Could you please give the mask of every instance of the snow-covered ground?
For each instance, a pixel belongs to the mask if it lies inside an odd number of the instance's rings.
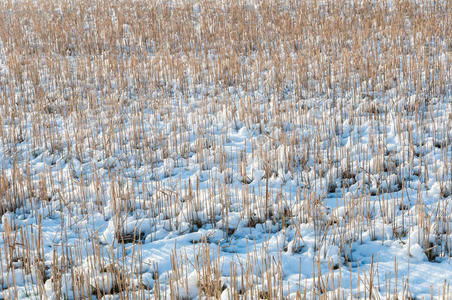
[[[365,298],[383,299],[389,297],[451,299],[452,295],[452,119],[451,50],[445,40],[433,45],[439,54],[433,66],[440,65],[446,78],[441,91],[414,89],[414,78],[404,78],[403,71],[417,55],[410,53],[391,83],[360,80],[356,74],[353,89],[332,88],[312,77],[299,93],[296,79],[292,78],[280,89],[273,86],[279,68],[271,65],[273,54],[266,56],[269,66],[258,65],[258,53],[221,63],[233,65],[257,84],[219,83],[209,77],[197,79],[189,56],[182,54],[169,64],[152,51],[145,62],[137,62],[143,77],[150,76],[146,66],[151,65],[170,78],[155,89],[141,93],[137,85],[142,84],[140,74],[125,72],[134,55],[123,57],[122,73],[115,78],[112,63],[106,58],[93,58],[89,70],[79,66],[90,60],[83,56],[69,55],[60,60],[70,76],[66,87],[59,89],[60,81],[51,74],[53,65],[38,57],[39,81],[46,94],[44,103],[26,99],[37,97],[36,84],[25,70],[24,81],[14,96],[11,83],[16,71],[9,69],[10,57],[3,40],[0,56],[1,131],[0,150],[0,195],[2,202],[0,232],[0,298],[75,299],[90,297],[103,299],[170,297],[188,299],[209,296],[226,299],[239,295],[244,298]],[[207,51],[199,70],[216,72],[221,54]],[[134,31],[124,24],[125,49],[135,40],[126,38]],[[184,82],[164,67],[170,69],[182,65]],[[298,54],[286,54],[283,49],[275,51],[282,60]],[[193,18],[199,18],[204,8],[194,5]],[[421,82],[436,76],[424,73]],[[85,73],[97,75],[89,80],[83,77]],[[90,29],[91,21],[86,18],[84,27]],[[85,96],[74,100],[74,92]],[[370,55],[382,55],[378,49]]]

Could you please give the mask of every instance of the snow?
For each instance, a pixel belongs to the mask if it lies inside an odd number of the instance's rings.
[[[415,94],[401,99],[392,90],[374,99],[345,93],[333,99],[327,95],[301,100],[289,93],[276,107],[267,101],[268,94],[261,90],[254,91],[254,108],[263,120],[241,120],[238,112],[231,111],[228,101],[238,104],[251,94],[238,87],[218,91],[215,87],[190,85],[190,91],[182,93],[174,84],[165,110],[156,110],[147,102],[134,99],[142,117],[140,136],[134,138],[135,106],[124,102],[118,112],[106,105],[100,114],[86,110],[88,124],[78,124],[75,117],[55,114],[52,120],[55,130],[67,133],[60,150],[51,149],[46,143],[34,145],[32,113],[24,113],[25,139],[14,146],[17,152],[13,159],[8,149],[10,145],[0,140],[1,173],[9,179],[29,173],[32,189],[25,185],[21,187],[25,201],[16,209],[3,213],[0,224],[0,298],[38,298],[38,276],[45,277],[44,288],[47,299],[95,297],[96,292],[106,295],[102,299],[120,299],[122,295],[116,291],[124,276],[128,276],[127,285],[138,289],[144,285],[146,294],[150,299],[158,294],[184,299],[197,299],[204,287],[199,285],[207,264],[215,265],[224,287],[220,299],[227,299],[238,289],[250,298],[258,298],[255,292],[270,293],[269,282],[278,277],[282,283],[280,294],[294,300],[299,292],[313,298],[320,282],[327,298],[342,294],[351,299],[365,297],[366,280],[374,275],[375,294],[404,296],[407,291],[418,299],[432,295],[440,299],[443,286],[452,283],[451,237],[452,192],[450,163],[452,155],[450,120],[452,105],[450,90],[444,99],[431,98],[429,104],[418,105],[426,119],[420,125],[414,112],[399,113],[404,107],[417,105],[420,100]],[[279,105],[296,103],[298,100],[310,108],[289,121],[276,121]],[[0,58],[0,85],[10,73]],[[16,243],[14,257],[5,256],[13,238]],[[369,116],[370,106],[379,108],[378,118]],[[3,132],[16,125],[3,118]],[[249,286],[239,279],[248,272],[251,276]],[[80,128],[94,136],[94,142],[79,133]],[[139,151],[145,139],[150,145],[145,154]],[[130,24],[122,24],[124,32],[131,36]],[[110,141],[107,150],[102,142],[112,136],[118,138]],[[345,119],[339,118],[338,106],[343,107]],[[358,88],[358,95],[367,91],[364,85]],[[194,5],[194,13],[201,13],[200,5]],[[81,278],[87,282],[81,289],[78,285]],[[185,123],[172,127],[174,119]],[[200,257],[207,257],[208,262],[200,263]],[[83,152],[77,153],[76,147],[82,145]],[[184,118],[172,116],[179,112]],[[328,151],[334,145],[335,153]]]

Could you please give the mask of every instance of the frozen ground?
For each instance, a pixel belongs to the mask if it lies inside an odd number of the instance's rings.
[[[202,131],[211,132],[211,141],[224,141],[225,168],[218,166],[216,146],[203,146],[203,165],[195,149],[203,142],[193,126],[185,130],[187,157],[170,154],[153,167],[149,164],[136,165],[134,156],[114,150],[110,157],[104,157],[95,149],[85,148],[82,160],[65,150],[53,154],[46,148],[34,149],[24,142],[17,146],[18,157],[30,158],[29,168],[33,179],[49,173],[57,182],[61,175],[79,179],[77,186],[59,184],[66,190],[48,190],[48,200],[44,202],[36,200],[2,216],[1,231],[6,235],[8,226],[42,234],[42,253],[48,266],[65,251],[79,252],[80,265],[73,267],[82,269],[93,253],[92,243],[99,243],[98,251],[114,254],[119,262],[128,266],[135,263],[131,258],[136,250],[140,252],[142,281],[149,287],[154,287],[153,267],[158,266],[161,290],[166,290],[174,253],[183,253],[188,276],[195,276],[193,262],[198,253],[209,249],[214,261],[218,258],[219,270],[225,283],[229,282],[231,262],[235,262],[239,278],[248,263],[254,264],[255,284],[265,285],[266,259],[276,269],[284,283],[282,293],[287,296],[301,288],[312,290],[318,271],[328,274],[329,264],[342,268],[332,271],[342,276],[341,280],[331,278],[327,291],[338,285],[357,294],[358,270],[369,272],[373,255],[376,288],[382,287],[381,295],[385,296],[384,285],[389,280],[394,294],[396,284],[400,294],[409,292],[418,297],[439,293],[452,276],[450,221],[450,194],[443,195],[439,179],[450,189],[450,172],[441,158],[451,159],[451,147],[436,147],[437,139],[450,139],[451,101],[431,100],[432,117],[426,117],[421,129],[413,121],[404,123],[412,126],[413,147],[409,150],[401,140],[410,133],[405,128],[397,128],[397,110],[406,106],[407,99],[374,100],[387,112],[386,123],[382,114],[373,120],[347,98],[336,100],[349,112],[354,112],[354,127],[347,116],[340,121],[328,98],[306,101],[313,124],[282,123],[280,130],[259,133],[259,126],[230,122],[230,114],[220,102],[215,112],[210,112],[213,99],[198,104],[208,90],[201,90],[199,96],[191,95],[183,107],[186,119],[205,117]],[[281,134],[300,137],[312,135],[316,136],[315,146],[308,139],[296,144],[294,160],[299,160],[310,151],[316,150],[319,157],[326,157],[328,144],[337,143],[336,151],[348,154],[324,170],[324,176],[320,177],[313,157],[306,159],[305,165],[290,169],[283,142],[270,145]],[[14,272],[6,271],[6,261],[3,255],[2,295],[9,295],[8,285],[16,285],[23,297],[26,292],[24,285],[34,280],[20,268],[20,259]],[[143,125],[143,134],[152,137],[152,133],[168,125],[169,120],[144,109],[141,116],[146,120],[156,120]],[[254,144],[271,150],[275,168],[267,181],[263,162],[249,147]],[[116,232],[119,225],[125,233],[142,232],[140,244],[121,243]],[[14,172],[14,163],[2,144],[0,159],[3,163],[3,173],[7,176]],[[123,189],[135,188],[133,199],[114,198],[119,183],[114,178],[122,178]],[[435,137],[429,129],[443,125],[450,129],[441,137]],[[265,186],[269,182],[269,218],[265,221]],[[195,282],[189,282],[188,297],[194,297],[199,293]],[[337,119],[337,128],[324,127],[320,120]],[[363,157],[372,142],[380,146],[374,154]],[[103,191],[96,193],[94,182],[85,179],[95,175]],[[129,213],[115,213],[115,205],[127,205]],[[248,184],[244,184],[238,161],[246,168]],[[274,108],[263,100],[260,109],[271,113]],[[438,210],[443,210],[448,222],[436,219]],[[320,215],[312,222],[308,216],[308,208]],[[434,253],[428,259],[425,248],[426,240]],[[242,91],[233,91],[234,98],[228,101],[239,101]],[[45,289],[49,296],[53,294],[51,284],[47,280]],[[63,205],[65,201],[78,201],[70,209]],[[341,230],[349,231],[343,235],[354,242],[341,240]],[[353,201],[363,196],[366,200],[358,206]],[[65,126],[62,118],[55,120],[56,126]],[[104,203],[103,212],[94,204],[98,201]],[[424,224],[420,224],[419,210],[423,211]],[[353,174],[344,179],[344,169]],[[306,201],[318,201],[309,208]],[[96,139],[101,140],[103,132],[99,131]],[[348,223],[348,218],[355,219],[357,223]],[[178,109],[175,102],[169,109]],[[397,278],[394,273],[396,263],[398,271]],[[341,188],[347,180],[350,186]],[[366,285],[361,282],[361,294]],[[204,240],[203,248],[196,246]],[[119,199],[129,203],[118,204]],[[64,293],[72,294],[69,287]],[[63,282],[72,280],[69,275]]]
[[[174,79],[163,83],[159,90],[143,96],[136,89],[132,73],[111,80],[112,95],[90,103],[100,91],[101,80],[87,82],[87,89],[96,91],[72,106],[65,97],[71,93],[69,83],[60,96],[53,96],[52,76],[43,71],[40,75],[49,105],[37,111],[36,104],[21,97],[32,90],[33,82],[24,80],[23,93],[2,103],[0,153],[0,196],[3,202],[0,229],[0,298],[101,298],[105,299],[167,297],[190,299],[209,295],[227,299],[237,294],[247,298],[366,298],[383,299],[388,297],[409,298],[451,297],[452,261],[452,140],[451,51],[446,50],[446,56],[436,58],[446,71],[445,89],[438,91],[407,89],[401,97],[400,87],[412,84],[411,78],[400,77],[389,83],[355,80],[353,91],[329,88],[314,79],[309,84],[322,87],[322,93],[298,92],[294,79],[277,92],[270,86],[276,75],[275,67],[255,67],[256,55],[240,59],[238,63],[250,67],[249,74],[259,84],[253,88],[235,83],[219,85],[209,81],[199,84],[185,57],[180,58],[186,74],[184,84]],[[11,96],[11,73],[6,62],[7,52],[0,55],[0,92]],[[72,81],[77,87],[80,61],[68,55],[65,68],[73,68]],[[108,64],[104,59],[92,64],[93,74]],[[206,52],[206,59],[214,65],[219,54]],[[158,54],[152,54],[148,64],[159,64]],[[16,116],[9,111],[14,105],[21,111]],[[437,49],[447,48],[446,42],[438,42]]]

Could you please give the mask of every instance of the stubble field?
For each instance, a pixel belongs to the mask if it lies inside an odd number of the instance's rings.
[[[452,299],[452,4],[451,0],[325,1],[245,1],[44,0],[0,1],[0,299]]]

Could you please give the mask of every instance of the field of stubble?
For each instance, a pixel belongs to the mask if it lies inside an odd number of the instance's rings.
[[[255,0],[199,1],[89,0],[4,0],[0,5],[0,299],[397,299],[452,299],[452,8],[451,0],[322,1],[306,0],[259,1]]]

